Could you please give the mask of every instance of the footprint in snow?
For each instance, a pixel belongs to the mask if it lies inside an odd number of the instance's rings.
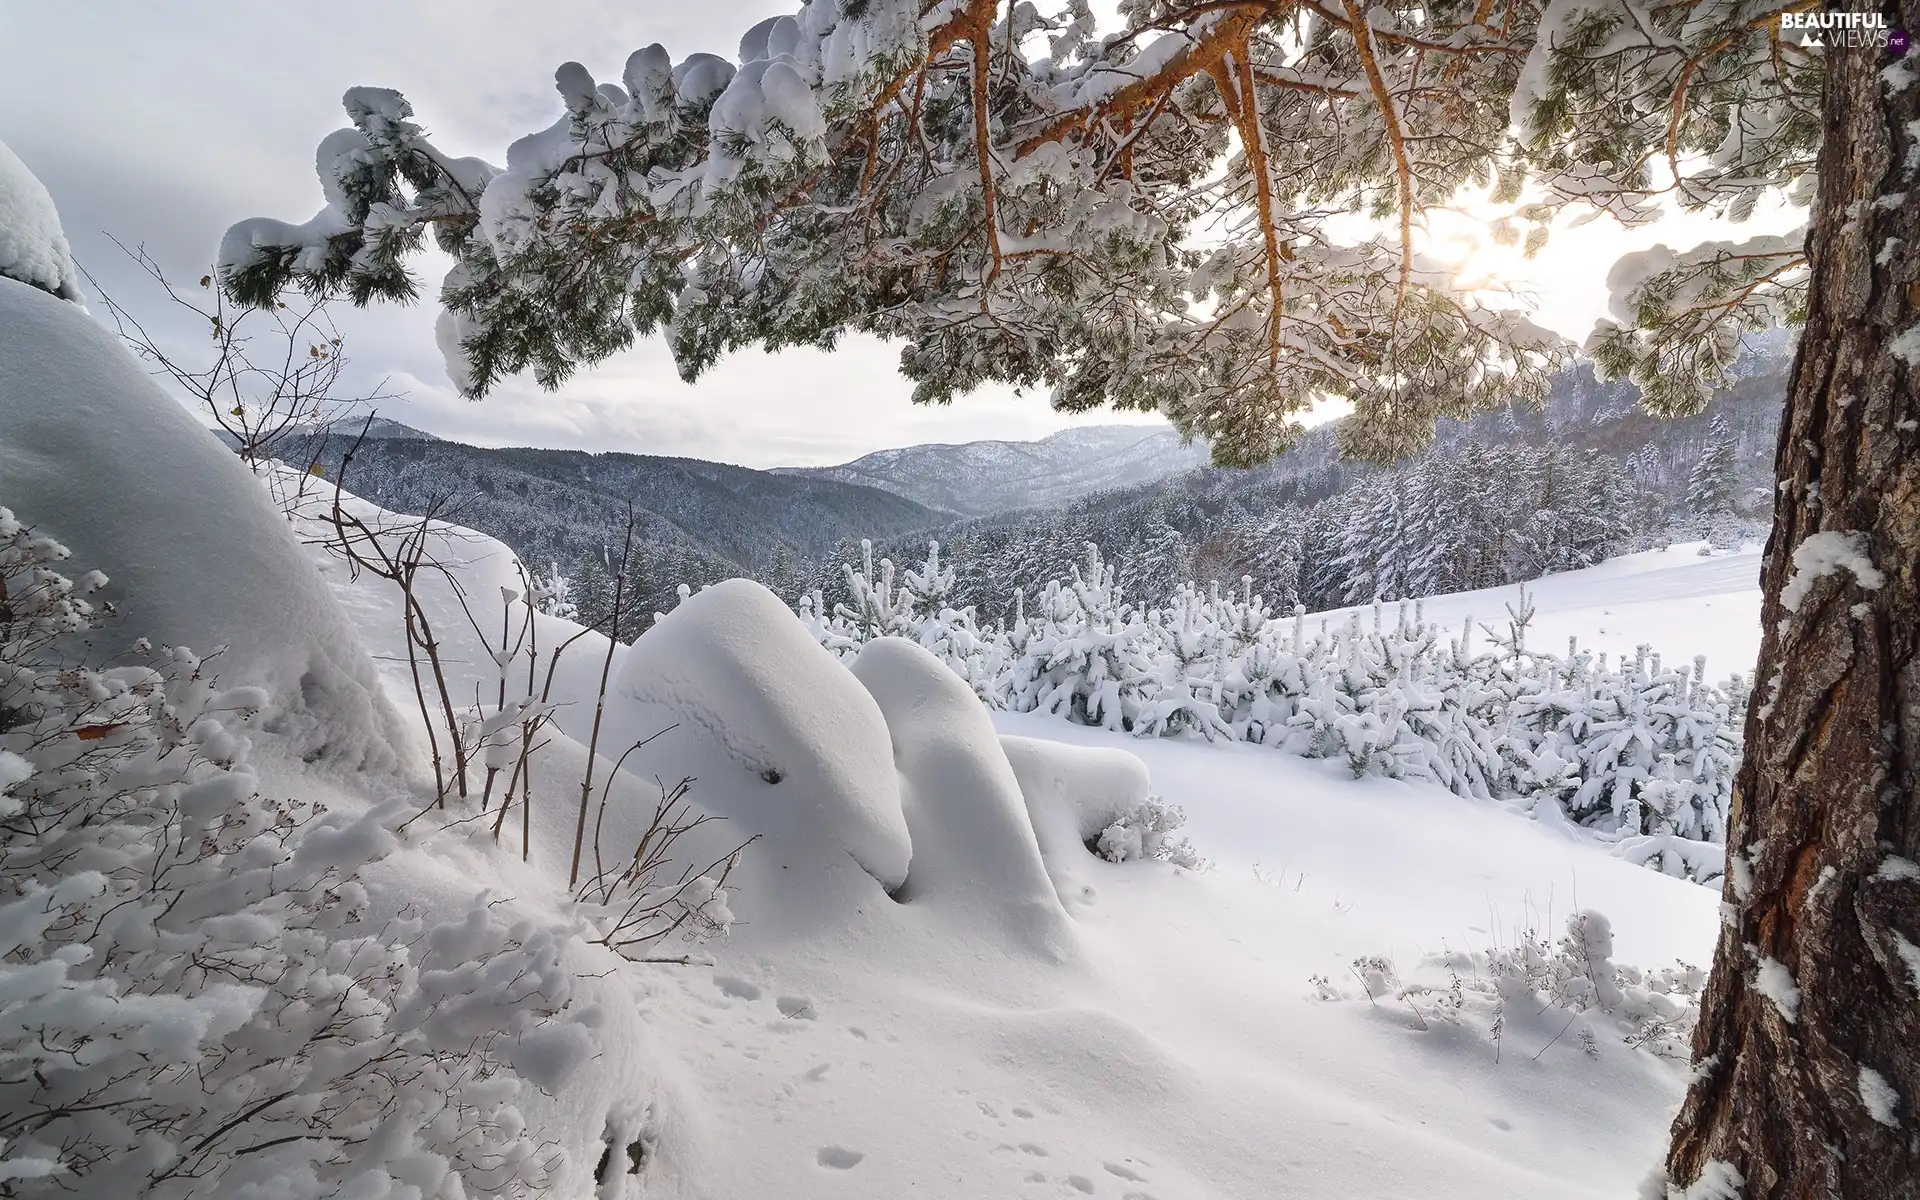
[[[1102,1165],[1107,1172],[1121,1179],[1131,1182],[1147,1182],[1146,1177],[1135,1172],[1124,1165],[1112,1162],[1106,1162]]]
[[[1049,1151],[1043,1147],[1031,1142],[1026,1142],[1019,1145],[1020,1150],[1030,1155],[1040,1157],[1045,1157],[1049,1156]]]
[[[825,1169],[848,1170],[858,1165],[865,1157],[865,1153],[834,1145],[819,1148],[816,1157],[818,1164]]]
[[[776,999],[776,1008],[788,1019],[813,1020],[816,1016],[813,1002],[808,998],[782,995]]]
[[[715,973],[713,977],[714,984],[726,995],[750,1001],[758,1000],[763,993],[759,986],[743,978],[729,974]]]
[[[1091,1180],[1083,1176],[1075,1174],[1068,1177],[1067,1182],[1078,1191],[1087,1194],[1093,1194],[1094,1186]]]

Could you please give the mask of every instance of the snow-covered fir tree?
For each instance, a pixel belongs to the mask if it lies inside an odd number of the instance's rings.
[[[1708,430],[1706,439],[1688,475],[1687,502],[1697,535],[1716,545],[1725,545],[1738,540],[1734,525],[1736,493],[1735,468],[1736,447],[1733,434],[1723,417],[1716,416]]]
[[[1184,582],[1159,598],[1135,597],[1120,583],[1121,569],[1089,545],[1067,575],[1016,593],[1011,621],[989,625],[947,603],[958,565],[931,545],[919,567],[903,572],[864,544],[859,562],[841,564],[856,603],[825,607],[817,591],[796,598],[799,614],[821,643],[849,661],[877,638],[904,637],[928,648],[990,705],[1154,737],[1183,733],[1259,744],[1345,762],[1354,773],[1430,780],[1470,797],[1495,797],[1575,823],[1629,859],[1683,878],[1719,881],[1746,685],[1740,677],[1710,683],[1703,660],[1672,669],[1646,650],[1616,665],[1574,646],[1561,656],[1527,643],[1532,609],[1523,597],[1484,651],[1471,649],[1473,630],[1451,638],[1422,618],[1418,603],[1377,604],[1334,621],[1278,611],[1245,580],[1236,588]]]
[[[574,619],[591,628],[606,629],[614,606],[614,580],[603,553],[590,552],[583,556],[579,565],[571,578],[570,592],[576,615]]]

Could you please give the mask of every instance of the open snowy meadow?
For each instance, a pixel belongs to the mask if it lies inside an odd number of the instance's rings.
[[[528,1117],[587,1153],[609,1129],[649,1147],[632,1192],[603,1184],[602,1195],[847,1197],[1592,1197],[1629,1195],[1655,1162],[1684,1084],[1685,1038],[1659,1034],[1634,1045],[1647,1018],[1685,1015],[1681,987],[1652,973],[1711,958],[1718,892],[1625,863],[1580,836],[1420,782],[1354,777],[1340,764],[1196,738],[1140,739],[1030,713],[988,713],[932,656],[905,642],[876,643],[849,673],[759,586],[740,582],[700,593],[629,647],[614,647],[603,748],[660,736],[626,761],[618,788],[636,795],[689,775],[698,807],[727,819],[721,848],[755,834],[728,886],[729,933],[699,945],[690,964],[615,966],[597,1057],[553,1099],[533,1097]],[[1647,642],[1676,657],[1706,638],[1729,665],[1749,660],[1757,641],[1756,553],[1704,558],[1688,547],[1632,557],[1535,585],[1542,636]],[[527,899],[561,895],[572,813],[558,802],[536,819],[529,864],[505,843],[444,832],[422,842],[408,876],[444,878],[449,903],[484,885]],[[1152,793],[1181,808],[1200,871],[1157,860],[1110,863],[1082,845]],[[410,687],[393,597],[319,555],[314,558],[397,696]],[[1612,977],[1603,959],[1649,972],[1641,1006],[1601,1013],[1579,985],[1556,994],[1498,982],[1529,946],[1565,973]],[[576,773],[606,642],[590,633],[557,702],[561,776]],[[464,592],[486,600],[518,585],[505,548],[451,528],[446,555]],[[450,651],[464,691],[496,679],[487,647],[472,636]],[[1443,623],[1512,595],[1436,597],[1426,612]],[[1611,924],[1570,954],[1558,944],[1583,910]],[[448,629],[461,624],[457,605],[436,590],[430,613]]]
[[[607,1113],[632,1112],[658,1157],[632,1195],[847,1197],[1553,1197],[1629,1195],[1655,1162],[1684,1084],[1684,1038],[1631,1044],[1646,1017],[1682,1008],[1650,1000],[1630,1017],[1588,1010],[1589,997],[1499,986],[1502,954],[1554,956],[1576,911],[1608,919],[1613,962],[1652,971],[1711,959],[1718,892],[1625,863],[1580,836],[1420,782],[1354,777],[1341,764],[1195,738],[1140,739],[1030,713],[992,715],[930,656],[901,641],[842,668],[757,584],[703,592],[611,659],[616,688],[601,743],[623,746],[667,730],[623,767],[635,792],[691,774],[698,806],[728,819],[726,842],[758,833],[729,886],[730,932],[699,947],[712,964],[622,967],[608,986],[627,1010],[547,1119],[590,1148]],[[1701,645],[1728,667],[1749,662],[1757,644],[1756,553],[1705,558],[1687,547],[1632,557],[1535,584],[1541,636],[1656,649],[1676,658]],[[463,864],[453,874],[523,896],[560,893],[571,815],[556,804],[536,831],[530,869],[488,842],[444,834],[420,851]],[[1082,845],[1151,792],[1183,808],[1200,871],[1163,861],[1106,862]],[[397,696],[410,686],[391,597],[316,558]],[[449,545],[462,587],[478,598],[517,586],[506,550],[463,531]],[[589,633],[558,726],[583,741],[604,641]],[[1445,623],[1510,602],[1510,592],[1431,599],[1426,614]],[[494,679],[486,648],[475,638],[452,653],[484,685]],[[458,611],[442,597],[433,614],[454,628]]]

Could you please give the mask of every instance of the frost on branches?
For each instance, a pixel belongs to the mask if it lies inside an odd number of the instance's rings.
[[[67,551],[0,508],[0,1077],[0,1190],[9,1195],[260,1196],[302,1200],[345,1195],[518,1196],[539,1188],[559,1154],[524,1125],[514,1101],[525,1084],[554,1090],[593,1049],[583,1015],[569,1012],[573,975],[560,964],[570,933],[525,921],[483,896],[462,920],[430,927],[407,910],[375,920],[360,872],[398,847],[394,828],[414,807],[405,795],[353,817],[301,800],[264,795],[248,764],[249,724],[269,700],[260,688],[219,689],[209,660],[142,641],[114,665],[84,665],[68,650],[112,613],[89,600],[107,581],[96,571],[71,580],[56,567]]]
[[[1238,592],[1186,584],[1158,605],[1129,600],[1095,546],[1067,580],[1051,580],[1033,596],[1017,593],[1011,620],[989,624],[943,603],[955,570],[934,548],[920,568],[902,573],[867,547],[861,565],[843,567],[856,604],[828,607],[818,591],[799,599],[799,615],[825,646],[849,660],[874,638],[901,636],[930,649],[995,709],[1041,713],[1143,736],[1189,735],[1261,744],[1308,756],[1344,760],[1354,773],[1429,780],[1467,797],[1503,799],[1541,819],[1570,821],[1632,861],[1716,887],[1724,869],[1724,841],[1748,685],[1738,676],[1718,685],[1707,680],[1704,658],[1676,667],[1645,651],[1620,662],[1572,646],[1561,656],[1525,644],[1532,611],[1523,597],[1485,651],[1474,650],[1471,633],[1448,638],[1410,603],[1351,612],[1343,625],[1309,624],[1303,608],[1279,617],[1247,583]],[[1126,856],[1135,834],[1122,828],[1108,851]],[[1151,832],[1154,819],[1144,814],[1134,825]]]

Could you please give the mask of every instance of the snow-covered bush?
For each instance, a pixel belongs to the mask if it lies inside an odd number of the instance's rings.
[[[740,855],[753,838],[704,867],[679,861],[682,840],[704,825],[720,818],[693,812],[690,797],[693,779],[687,778],[670,787],[662,785],[652,817],[641,828],[631,849],[609,863],[603,855],[603,829],[611,780],[604,784],[595,817],[592,849],[593,873],[582,881],[574,895],[583,917],[596,929],[598,943],[637,961],[689,961],[687,956],[659,956],[658,947],[673,937],[694,944],[724,936],[734,921],[726,883]]]
[[[0,1190],[9,1195],[270,1196],[292,1200],[348,1195],[455,1198],[522,1195],[539,1189],[559,1158],[519,1116],[514,1099],[526,1082],[550,1092],[592,1051],[591,1015],[569,1013],[573,976],[561,963],[573,934],[519,918],[493,897],[481,896],[461,920],[431,926],[409,909],[375,919],[362,870],[398,847],[397,826],[415,808],[404,792],[358,813],[333,813],[317,802],[266,795],[248,763],[250,723],[270,700],[264,689],[217,687],[208,659],[141,641],[114,666],[81,661],[80,637],[112,613],[91,600],[107,582],[97,571],[71,579],[55,566],[69,553],[0,507],[0,1113]]]
[[[1506,800],[1538,816],[1568,819],[1627,859],[1714,886],[1723,872],[1725,832],[1747,691],[1741,676],[1711,684],[1703,660],[1672,668],[1646,650],[1618,663],[1573,645],[1561,656],[1525,644],[1532,606],[1523,593],[1485,651],[1474,650],[1471,630],[1452,638],[1424,619],[1418,602],[1384,605],[1310,628],[1303,609],[1278,617],[1246,580],[1238,591],[1184,585],[1162,605],[1127,598],[1111,565],[1090,545],[1084,565],[1016,600],[1010,623],[988,625],[940,600],[953,569],[934,552],[898,584],[893,563],[871,557],[845,571],[858,606],[838,605],[829,616],[818,593],[800,598],[800,616],[822,645],[849,661],[874,637],[901,636],[931,649],[992,708],[1041,712],[1142,736],[1181,734],[1257,743],[1347,763],[1354,773],[1433,781],[1463,796]]]
[[[1205,870],[1206,861],[1185,838],[1171,836],[1185,825],[1186,815],[1180,806],[1167,804],[1159,795],[1149,795],[1145,801],[1104,829],[1089,848],[1106,860],[1117,863],[1152,859],[1168,861],[1191,870]]]
[[[1686,1060],[1706,972],[1684,963],[1648,971],[1615,963],[1611,925],[1603,914],[1584,910],[1570,915],[1557,945],[1532,930],[1519,933],[1513,944],[1482,951],[1451,951],[1426,957],[1414,968],[1414,979],[1402,980],[1389,960],[1375,956],[1355,960],[1351,970],[1369,1001],[1408,1005],[1422,1027],[1457,1023],[1481,1030],[1499,1055],[1503,1040],[1515,1037],[1517,1022],[1544,1035],[1525,1046],[1536,1057],[1562,1038],[1597,1056],[1602,1038],[1668,1058]],[[1346,994],[1330,980],[1318,977],[1312,981],[1320,999],[1340,999]]]

